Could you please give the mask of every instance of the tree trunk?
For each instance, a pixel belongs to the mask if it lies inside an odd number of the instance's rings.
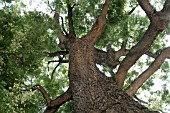
[[[114,77],[108,77],[101,73],[96,66],[95,60],[95,56],[94,52],[95,48],[93,46],[86,38],[81,38],[83,39],[76,39],[74,43],[70,46],[69,55],[70,53],[69,72],[70,87],[72,91],[73,106],[75,111],[75,113],[148,113],[152,112],[150,111],[145,107],[141,105],[126,94],[123,92],[118,90]]]

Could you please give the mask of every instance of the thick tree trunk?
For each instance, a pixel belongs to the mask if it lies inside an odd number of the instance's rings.
[[[150,112],[147,108],[134,101],[134,100],[123,92],[118,90],[115,80],[112,78],[107,77],[98,70],[95,63],[94,48],[86,38],[81,38],[83,39],[76,39],[74,43],[70,46],[70,52],[69,73],[70,87],[72,91],[73,104],[75,112],[76,113],[146,113]]]

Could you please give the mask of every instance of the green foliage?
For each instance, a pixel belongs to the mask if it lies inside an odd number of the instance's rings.
[[[0,1],[1,2],[5,2],[10,3],[15,0],[4,0]]]
[[[3,10],[0,10],[0,27],[0,55],[1,53],[0,60],[0,90],[1,94],[0,99],[0,112],[23,112],[28,113],[28,111],[33,112],[40,112],[45,107],[45,103],[38,102],[40,101],[44,101],[40,95],[37,99],[38,94],[36,93],[30,97],[30,92],[24,93],[26,92],[22,92],[21,88],[24,87],[29,88],[23,84],[28,83],[32,85],[30,80],[32,80],[40,74],[42,70],[40,67],[43,67],[43,61],[44,57],[43,52],[46,51],[53,51],[58,49],[57,44],[55,33],[51,31],[56,29],[54,25],[53,19],[48,15],[41,12],[23,12],[22,16],[17,10],[16,13],[13,9],[14,6],[12,4],[11,9],[7,8]],[[22,98],[27,99],[22,101]]]
[[[0,47],[0,51],[2,55],[1,58],[1,62],[0,69],[2,70],[1,73],[2,80],[3,80],[10,83],[6,83],[11,85],[8,86],[12,86],[13,83],[26,77],[26,74],[32,73],[34,69],[35,71],[41,64],[42,60],[43,56],[42,57],[42,52],[48,48],[44,47],[53,46],[54,42],[49,42],[48,35],[48,29],[50,29],[49,25],[45,23],[52,20],[48,17],[48,16],[38,12],[33,12],[25,13],[25,16],[15,15],[17,14],[12,14],[12,12],[5,12],[1,10],[1,26],[2,26],[0,31],[1,39],[0,43],[2,46]]]

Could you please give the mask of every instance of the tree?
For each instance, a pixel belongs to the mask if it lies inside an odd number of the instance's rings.
[[[54,18],[55,22],[48,16],[38,12],[34,13],[30,12],[22,16],[8,14],[3,11],[1,13],[8,17],[12,17],[11,22],[3,20],[2,35],[4,37],[10,37],[1,44],[7,43],[2,47],[4,55],[2,56],[3,62],[9,62],[5,64],[2,62],[2,67],[6,69],[2,72],[5,76],[9,75],[11,80],[2,77],[2,82],[6,84],[4,87],[9,90],[16,83],[29,79],[28,75],[31,69],[36,73],[40,73],[41,68],[37,68],[42,64],[43,54],[47,57],[54,57],[59,56],[58,61],[50,61],[47,63],[55,62],[59,62],[53,71],[51,77],[51,81],[53,82],[55,70],[62,63],[69,63],[68,75],[69,83],[68,82],[69,88],[63,94],[52,100],[43,86],[39,85],[35,85],[30,89],[35,90],[39,90],[42,94],[47,104],[47,107],[44,113],[54,113],[66,102],[72,100],[72,103],[75,113],[98,113],[102,112],[111,113],[120,113],[118,112],[127,113],[136,112],[140,113],[157,112],[155,111],[151,111],[133,99],[137,91],[154,72],[158,70],[165,60],[170,54],[170,48],[168,47],[160,49],[154,54],[155,48],[153,45],[159,34],[167,29],[170,16],[170,1],[166,0],[161,11],[156,11],[150,3],[149,1],[138,0],[138,3],[145,12],[149,20],[145,22],[148,26],[144,33],[139,33],[139,35],[135,36],[136,31],[130,30],[133,25],[129,24],[132,21],[124,18],[130,18],[137,5],[128,13],[124,12],[126,1],[106,0],[102,5],[102,1],[84,1],[77,3],[73,1],[56,1]],[[137,63],[140,57],[145,54],[154,58],[154,60],[147,69],[140,74],[138,73],[132,73],[136,75],[128,75],[131,67]],[[46,42],[47,38],[51,32],[49,29],[55,31],[53,35],[58,35],[60,51],[50,52],[49,51],[59,50],[55,47],[48,51],[42,52],[47,49],[44,47],[54,47]],[[15,79],[11,78],[11,73],[7,72],[14,72],[15,68],[20,68],[24,76],[14,76]],[[9,50],[11,55],[15,56],[18,67],[11,68],[10,62],[11,56],[7,54]],[[107,77],[96,65],[104,66],[104,69],[109,70],[111,77]],[[80,19],[84,18],[83,22],[87,23],[87,25],[82,25],[82,23],[73,23],[80,21],[75,16],[82,14],[83,15]],[[135,77],[128,86],[124,86],[127,77]],[[67,12],[68,16],[67,20],[63,18],[60,14],[62,11]],[[123,24],[123,28],[116,30],[113,28]],[[87,7],[97,8],[96,11],[92,12]],[[29,53],[26,53],[25,48],[22,52],[22,47],[29,48]],[[14,24],[18,23],[27,22],[26,24],[18,24],[16,29]],[[19,34],[20,38],[15,38],[14,34]],[[11,48],[6,48],[6,45],[10,45],[12,39]],[[31,41],[27,46],[27,44],[29,37]],[[16,46],[15,42],[22,42]],[[121,18],[126,20],[121,23]],[[68,26],[65,27],[64,19]],[[82,5],[87,2],[90,5]],[[89,17],[94,17],[95,18],[90,20]],[[117,43],[115,47],[113,40]],[[106,46],[106,51],[102,50]],[[30,60],[37,61],[31,63]],[[99,16],[95,15],[98,11]],[[87,13],[86,18],[83,14]],[[32,37],[36,37],[34,41]],[[39,46],[40,42],[43,46]],[[114,40],[114,34],[116,38]],[[10,68],[13,71],[9,71]],[[135,42],[130,42],[132,40]],[[113,49],[118,49],[117,51]],[[94,14],[93,16],[89,15]]]

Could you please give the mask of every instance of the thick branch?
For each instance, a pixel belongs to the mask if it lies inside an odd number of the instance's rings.
[[[155,21],[151,21],[154,23],[151,23],[149,27],[145,33],[142,39],[131,49],[129,53],[122,62],[118,70],[116,75],[116,79],[119,89],[122,89],[124,82],[125,79],[128,71],[135,63],[140,57],[141,56],[148,51],[150,47],[153,43],[158,34],[164,30],[167,26],[167,21],[165,20],[160,19],[159,16],[154,18]]]
[[[106,22],[106,17],[110,2],[112,1],[110,0],[105,0],[105,2],[101,12],[97,20],[94,24],[91,30],[87,35],[87,36],[90,41],[89,42],[95,43],[101,34],[104,30]]]
[[[56,100],[51,101],[50,106],[48,106],[44,112],[45,113],[55,113],[56,110],[62,105],[66,102],[70,100],[71,100],[72,96],[70,87],[66,92],[55,99]]]
[[[162,12],[155,12],[154,16],[149,14],[153,13],[153,10],[151,6],[147,0],[143,1],[144,0],[138,0],[140,5],[142,6],[145,11],[148,15],[152,16],[151,21],[151,25],[150,23],[149,27],[145,33],[142,39],[131,49],[129,53],[126,57],[122,62],[118,70],[116,75],[116,79],[119,89],[122,89],[124,82],[126,76],[128,71],[132,65],[136,64],[135,63],[140,57],[142,55],[148,51],[150,47],[153,43],[158,34],[163,31],[163,30],[167,28],[168,22],[166,18],[162,18],[163,16]]]
[[[169,12],[170,14],[170,0],[166,0],[164,4],[164,6],[162,10],[162,12]]]
[[[45,113],[55,113],[55,112],[61,105],[70,100],[71,100],[72,97],[71,90],[69,87],[68,89],[65,93],[61,95],[54,100],[51,100],[44,88],[40,85],[36,85],[31,88],[34,92],[34,90],[39,90],[42,94],[47,103],[47,107],[48,106],[44,112]]]
[[[138,2],[141,7],[145,12],[149,18],[150,19],[151,19],[155,11],[154,9],[151,5],[149,1],[150,0],[138,0]]]
[[[133,66],[138,59],[139,59],[141,55],[145,53],[147,51],[148,51],[151,45],[155,39],[156,37],[159,33],[159,31],[156,31],[154,26],[150,25],[148,29],[141,40],[133,47],[121,63],[119,68],[117,72],[115,78],[116,76],[116,79],[119,89],[122,89],[124,82],[124,81],[126,77],[127,73],[131,66]]]
[[[68,89],[65,93],[61,95],[51,102],[51,107],[55,106],[58,107],[59,107],[66,102],[70,100],[71,100],[72,97],[71,90],[69,87]]]
[[[169,56],[170,56],[170,47],[167,48],[163,50],[162,51],[160,54],[149,67],[149,68],[142,73],[139,77],[134,80],[134,82],[132,82],[132,84],[127,88],[126,92],[129,96],[133,96],[136,92],[149,77],[157,70],[158,70],[163,63],[165,59]]]
[[[107,66],[111,68],[115,68],[118,64],[119,66],[119,61],[115,59],[115,55],[112,51],[112,53],[110,53],[100,50],[96,49],[95,52],[95,63],[98,63],[96,64]]]
[[[126,41],[122,43],[121,49],[117,51],[113,51],[111,48],[111,47],[108,46],[107,48],[107,52],[101,50],[95,49],[95,63],[100,64],[105,66],[109,66],[110,68],[114,68],[118,65],[120,64],[119,59],[121,56],[126,56],[129,52],[130,51],[126,49]]]
[[[75,37],[76,36],[75,33],[74,29],[72,15],[73,17],[72,13],[72,10],[74,6],[75,5],[71,6],[69,3],[67,6],[68,10],[68,14],[69,28],[69,34],[71,38],[72,36]]]
[[[166,0],[164,4],[164,6],[161,12],[163,13],[163,18],[169,20],[170,20],[170,0]]]

